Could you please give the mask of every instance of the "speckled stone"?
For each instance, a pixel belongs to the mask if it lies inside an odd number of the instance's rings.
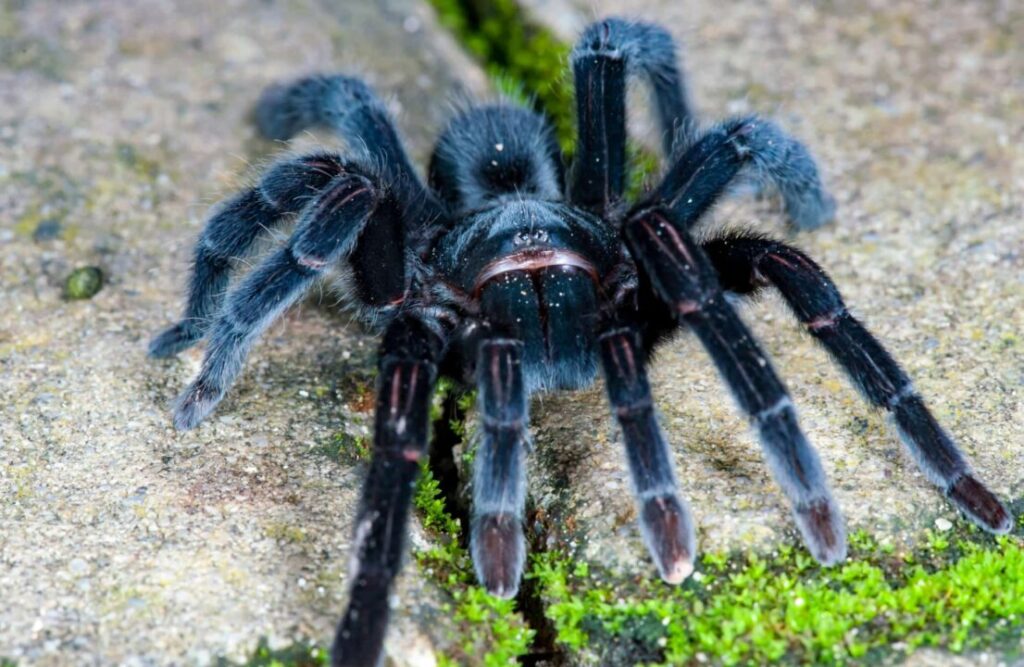
[[[366,435],[369,415],[344,377],[372,372],[374,341],[313,300],[275,324],[253,354],[241,379],[207,424],[180,435],[171,428],[168,404],[199,368],[201,348],[166,363],[147,360],[148,338],[179,315],[192,245],[209,204],[232,191],[281,147],[257,139],[246,115],[264,85],[315,70],[362,69],[391,101],[418,160],[449,111],[448,98],[484,88],[485,82],[419,0],[243,2],[79,1],[0,4],[0,592],[0,655],[24,665],[203,665],[222,657],[242,661],[264,635],[275,648],[300,639],[329,643],[345,600],[348,543],[363,470],[322,453],[334,432]],[[438,591],[411,566],[396,595],[398,609],[388,647],[394,665],[434,665],[431,645],[446,638],[451,622],[437,612]],[[63,280],[74,267],[96,264],[108,280],[95,298],[73,302],[62,299]],[[61,234],[46,239],[32,238],[42,221],[58,221]]]
[[[702,120],[755,112],[772,117],[810,146],[839,205],[835,225],[790,238],[828,269],[852,308],[903,364],[936,414],[970,458],[979,474],[1005,501],[1019,501],[1024,493],[1024,340],[1024,62],[1024,6],[1014,2],[940,3],[864,1],[845,3],[756,2],[576,0],[577,10],[552,10],[530,1],[532,15],[560,32],[603,15],[633,15],[662,23],[683,43],[690,91]],[[851,529],[866,529],[884,542],[915,541],[938,520],[962,521],[912,463],[884,415],[870,410],[840,372],[796,323],[779,298],[773,296],[741,309],[791,391],[804,428],[818,450]],[[676,468],[699,525],[698,542],[704,550],[764,549],[797,539],[785,500],[762,461],[758,445],[698,342],[686,335],[663,349],[652,366],[652,383],[663,424],[675,449]],[[657,576],[641,544],[619,435],[608,415],[601,387],[578,395],[545,397],[534,404],[535,451],[531,489],[550,541],[583,545],[585,557],[628,572]],[[704,229],[746,227],[786,237],[777,207],[734,198],[716,208]]]

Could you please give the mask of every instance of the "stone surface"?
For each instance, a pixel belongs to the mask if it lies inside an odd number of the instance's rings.
[[[747,2],[584,0],[572,16],[530,2],[532,15],[560,30],[598,16],[628,14],[662,23],[685,45],[684,58],[691,94],[703,121],[758,111],[775,119],[810,145],[839,204],[835,225],[791,239],[829,270],[852,308],[902,362],[933,409],[995,491],[1009,502],[1024,496],[1024,254],[1024,150],[1024,53],[1016,46],[1024,36],[1024,13],[1019,3],[964,3],[868,2],[847,3]],[[851,530],[865,528],[885,541],[915,540],[938,520],[961,521],[910,460],[883,414],[873,413],[774,295],[741,310],[790,388],[806,432],[819,451]],[[677,470],[699,525],[699,546],[707,551],[764,547],[796,539],[786,502],[765,467],[756,442],[696,339],[684,337],[661,350],[651,377],[664,426],[675,447]],[[541,398],[533,408],[536,450],[531,467],[533,498],[558,530],[549,539],[583,540],[587,557],[629,572],[656,574],[640,542],[620,438],[609,417],[600,386],[584,393]],[[767,205],[736,198],[718,206],[705,229],[746,227],[785,237],[779,211]]]
[[[264,85],[319,69],[362,69],[383,94],[391,95],[416,159],[423,160],[454,96],[484,88],[484,79],[436,24],[432,12],[418,0],[243,2],[21,2],[2,0],[0,4],[0,570],[0,655],[24,665],[207,664],[221,657],[242,661],[263,635],[276,647],[299,639],[327,643],[344,603],[347,549],[363,468],[349,450],[332,456],[331,436],[342,430],[364,436],[369,415],[362,384],[349,378],[371,375],[374,340],[312,300],[274,326],[254,353],[242,378],[214,415],[194,433],[178,434],[171,428],[168,404],[199,368],[201,349],[166,363],[145,358],[147,339],[179,315],[190,252],[208,205],[240,186],[248,172],[282,148],[257,139],[246,115]],[[403,579],[390,651],[398,664],[434,664],[430,644],[449,624],[435,612],[437,591],[413,574]],[[91,300],[65,301],[64,281],[74,268],[100,266],[106,283]]]

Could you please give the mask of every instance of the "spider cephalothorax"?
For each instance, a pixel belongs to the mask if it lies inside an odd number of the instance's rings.
[[[542,116],[507,103],[470,109],[453,119],[437,144],[425,186],[410,164],[387,112],[361,80],[340,76],[315,76],[267,90],[256,109],[261,131],[282,140],[313,124],[331,126],[357,147],[350,157],[325,152],[284,160],[268,170],[257,185],[227,201],[214,212],[197,243],[185,317],[151,343],[152,356],[165,357],[209,338],[201,373],[176,402],[174,422],[179,429],[191,429],[210,413],[230,386],[257,336],[325,274],[341,269],[351,303],[382,332],[373,454],[354,531],[350,600],[332,651],[335,665],[374,665],[381,656],[391,584],[399,569],[417,462],[427,449],[429,402],[441,372],[478,389],[481,441],[475,461],[471,549],[479,580],[494,595],[514,596],[523,570],[525,547],[521,526],[525,494],[524,464],[529,396],[533,391],[577,388],[589,384],[601,368],[614,416],[622,429],[644,540],[663,579],[676,584],[690,575],[695,551],[693,522],[678,492],[670,452],[658,425],[644,367],[655,345],[682,327],[695,332],[759,436],[767,462],[793,507],[795,521],[812,555],[826,565],[845,559],[845,528],[816,454],[801,431],[790,397],[757,343],[724,296],[773,287],[873,405],[889,410],[909,450],[930,479],[971,519],[990,532],[1006,532],[1012,520],[1000,501],[973,475],[966,460],[926,407],[897,363],[849,312],[832,282],[812,260],[792,246],[749,234],[728,234],[697,243],[690,230],[738,179],[753,177],[779,194],[790,224],[807,230],[831,220],[834,206],[805,147],[756,116],[730,120],[696,133],[669,35],[657,26],[612,19],[588,27],[573,53],[579,136],[575,160],[566,176],[557,142]],[[634,203],[625,202],[626,160],[625,90],[629,75],[645,77],[652,86],[669,165],[659,184]],[[233,258],[244,255],[265,231],[294,219],[291,237],[228,291]]]

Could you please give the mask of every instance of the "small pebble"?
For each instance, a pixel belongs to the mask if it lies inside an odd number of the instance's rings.
[[[951,530],[952,524],[949,520],[940,517],[935,520],[935,525],[937,529],[944,532]]]
[[[55,218],[49,218],[39,222],[33,232],[32,236],[33,240],[37,242],[53,240],[61,237],[62,226],[59,220]]]
[[[77,300],[93,298],[103,287],[104,277],[102,271],[96,266],[76,268],[67,278],[65,284],[65,296],[69,299]]]

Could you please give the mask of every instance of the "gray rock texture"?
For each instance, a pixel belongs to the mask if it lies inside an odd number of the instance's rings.
[[[0,597],[0,656],[25,665],[195,665],[244,660],[262,636],[274,646],[329,639],[344,601],[351,522],[364,469],[354,444],[368,433],[374,340],[331,310],[334,297],[312,298],[273,327],[254,352],[241,379],[207,424],[185,435],[171,429],[168,404],[199,368],[201,348],[166,363],[145,359],[148,338],[178,316],[191,247],[209,205],[239,187],[283,147],[257,139],[247,114],[264,85],[316,70],[360,70],[391,102],[420,165],[453,100],[488,87],[421,0],[73,1],[0,0]],[[1024,496],[1024,51],[1024,10],[1014,2],[936,3],[863,1],[842,3],[579,0],[521,0],[534,16],[568,39],[593,16],[628,13],[664,23],[681,39],[692,96],[703,120],[755,111],[770,116],[810,145],[839,204],[835,225],[791,239],[827,267],[853,309],[892,350],[986,481],[1007,501]],[[872,412],[773,296],[741,310],[785,377],[852,529],[865,528],[884,542],[913,544],[927,528],[960,520],[904,453],[885,417]],[[663,349],[651,370],[657,401],[704,550],[764,549],[796,539],[784,500],[762,462],[758,447],[697,342],[685,336]],[[539,542],[582,549],[583,557],[637,578],[656,576],[640,541],[620,443],[600,387],[535,399],[530,493]],[[434,650],[459,637],[443,591],[411,564],[396,591],[397,616],[387,648],[394,665],[435,665]],[[784,236],[780,213],[771,203],[733,199],[716,208],[708,227],[748,227]],[[68,299],[67,276],[88,266],[102,271],[103,287],[89,299]],[[950,664],[948,655],[932,651],[915,654],[913,664]],[[335,140],[310,134],[295,142],[298,149]],[[414,524],[413,546],[430,546],[430,537]],[[642,136],[650,125],[639,112],[633,121]],[[967,657],[962,664],[999,663]]]
[[[245,658],[263,636],[275,647],[298,640],[329,642],[345,598],[348,541],[363,468],[353,451],[331,440],[336,433],[364,436],[371,406],[365,396],[375,342],[313,299],[272,327],[229,396],[204,426],[182,435],[171,428],[168,404],[199,368],[201,349],[170,362],[151,362],[144,354],[148,337],[179,316],[191,248],[209,205],[244,184],[246,175],[283,148],[257,139],[247,114],[264,85],[317,70],[362,69],[385,96],[391,95],[416,159],[423,160],[454,96],[484,89],[484,80],[418,0],[245,2],[78,1],[25,3],[3,0],[0,4],[0,596],[0,655],[24,665],[199,665]],[[397,595],[398,612],[389,650],[396,664],[433,665],[432,643],[451,623],[437,615],[437,592],[411,568]],[[106,283],[91,300],[64,300],[64,280],[77,266],[100,267]]]
[[[1024,219],[1024,115],[1024,12],[1018,2],[961,3],[873,2],[839,3],[585,0],[572,8],[529,1],[530,14],[562,34],[601,15],[639,16],[666,25],[683,45],[690,90],[702,121],[755,112],[771,117],[809,144],[839,205],[835,225],[791,239],[830,271],[852,309],[902,362],[937,415],[971,458],[980,476],[1005,500],[1019,500],[1024,492]],[[884,541],[912,540],[941,519],[958,521],[957,515],[914,466],[884,416],[873,412],[774,296],[741,309],[789,387],[808,435],[819,451],[851,529],[866,529]],[[698,540],[703,550],[761,549],[795,537],[786,503],[764,464],[757,444],[696,339],[685,337],[665,347],[654,363],[652,382],[664,426],[676,448],[676,468],[699,524]],[[593,560],[632,573],[655,574],[639,538],[619,436],[608,416],[601,386],[584,393],[543,398],[534,407],[533,497],[550,521],[552,544],[584,536],[584,553]],[[745,227],[785,237],[778,207],[735,198],[717,207],[705,229]],[[642,130],[648,124],[642,107],[632,120]]]

